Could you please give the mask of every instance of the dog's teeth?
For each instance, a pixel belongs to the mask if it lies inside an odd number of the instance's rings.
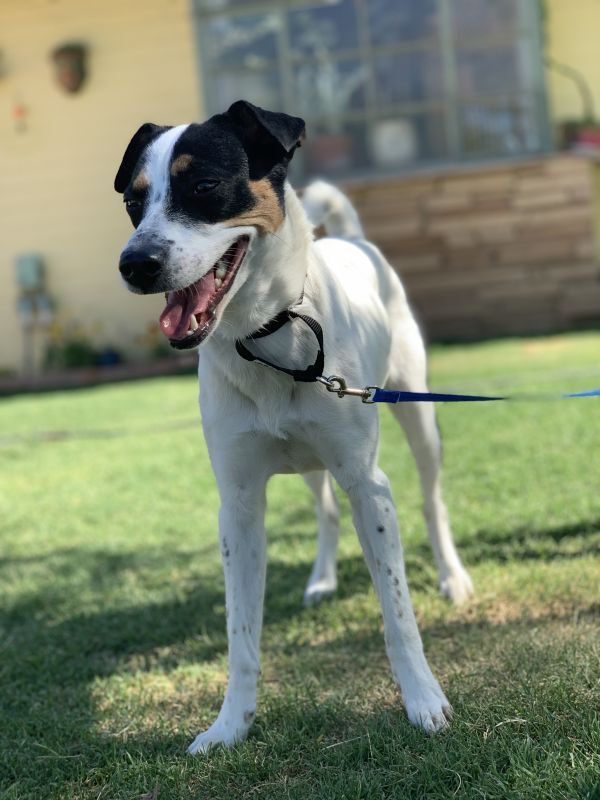
[[[227,267],[223,262],[219,262],[217,266],[216,275],[217,279],[223,279],[225,276],[227,271]]]
[[[220,277],[216,277],[214,281],[215,287],[216,289],[220,289],[222,285],[222,280]]]
[[[192,332],[196,330],[199,326],[196,318],[193,314],[190,318],[190,327]]]

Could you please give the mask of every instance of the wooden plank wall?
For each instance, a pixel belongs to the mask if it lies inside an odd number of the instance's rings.
[[[375,181],[343,186],[358,210],[369,238],[378,244],[401,275],[414,308],[430,340],[483,338],[500,335],[542,333],[600,324],[600,270],[595,235],[593,163],[587,159],[566,154],[452,172]]]

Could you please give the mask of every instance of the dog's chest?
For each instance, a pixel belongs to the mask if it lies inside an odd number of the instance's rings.
[[[283,439],[277,440],[277,447],[280,457],[280,462],[276,471],[283,473],[303,473],[325,468],[323,463],[312,444],[303,437],[299,437],[292,434]]]
[[[287,473],[294,472],[304,472],[324,468],[315,439],[319,439],[319,424],[309,412],[313,410],[304,396],[306,387],[293,386],[290,393],[273,393],[268,402],[263,395],[259,395],[255,407],[256,413],[253,424],[255,431],[267,437],[271,443],[269,450],[274,454],[275,471]]]

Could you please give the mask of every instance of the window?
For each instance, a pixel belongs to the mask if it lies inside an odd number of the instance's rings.
[[[389,172],[424,164],[525,154],[547,149],[548,131],[541,57],[537,0],[302,0],[195,0],[207,111],[214,114],[241,97],[268,109],[285,111],[306,119],[308,137],[295,166],[296,174],[346,175],[359,172]]]

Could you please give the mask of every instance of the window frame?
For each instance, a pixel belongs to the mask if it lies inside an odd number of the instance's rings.
[[[367,6],[368,0],[356,0],[358,43],[357,48],[335,51],[334,61],[355,58],[367,66],[364,107],[359,110],[347,110],[336,117],[340,124],[362,122],[366,130],[379,121],[392,119],[400,114],[411,116],[419,113],[438,112],[443,114],[445,135],[447,140],[447,156],[415,160],[389,169],[374,164],[335,175],[340,178],[379,176],[389,173],[398,174],[458,164],[508,160],[549,152],[552,148],[551,131],[547,91],[544,78],[542,22],[538,0],[517,0],[516,24],[505,32],[465,38],[458,47],[455,38],[452,0],[435,0],[440,23],[439,36],[386,44],[374,44],[370,41]],[[508,98],[525,103],[530,107],[530,120],[534,121],[538,147],[524,148],[515,153],[469,152],[465,150],[466,133],[461,126],[461,117],[469,101],[482,103],[483,96],[476,94],[471,98],[461,95],[458,77],[458,52],[467,48],[472,50],[489,48],[494,46],[521,47],[529,64],[527,84],[524,77],[521,85],[497,96],[485,94],[486,108],[494,108],[494,102]],[[316,58],[295,56],[291,48],[289,12],[304,7],[325,5],[324,0],[258,0],[222,8],[209,8],[210,0],[192,0],[204,107],[209,115],[223,111],[215,92],[216,83],[210,77],[220,69],[210,62],[206,45],[207,20],[218,17],[234,18],[267,13],[277,14],[280,21],[277,31],[278,57],[260,67],[233,67],[227,70],[229,74],[252,72],[258,74],[276,70],[280,77],[282,112],[299,115],[293,87],[293,69],[300,63],[316,62]],[[409,54],[415,52],[431,52],[441,57],[442,83],[439,99],[387,104],[383,110],[378,104],[375,74],[375,59],[379,56]],[[308,131],[325,123],[326,117],[307,115]],[[307,175],[302,154],[299,150],[295,172]]]

